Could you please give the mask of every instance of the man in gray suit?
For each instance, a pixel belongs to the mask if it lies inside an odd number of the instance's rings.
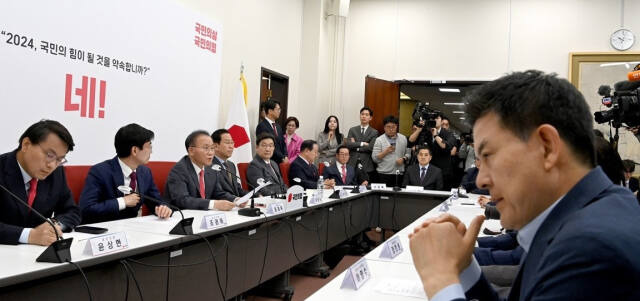
[[[286,193],[287,188],[285,184],[278,165],[275,161],[271,160],[274,153],[275,145],[275,140],[274,136],[268,133],[263,133],[258,135],[256,142],[256,152],[257,154],[250,163],[247,170],[247,181],[251,188],[259,186],[258,180],[263,178],[264,182],[272,181],[272,184],[261,189],[258,194],[263,195],[268,195]]]
[[[425,189],[430,190],[443,190],[443,178],[441,169],[429,163],[431,160],[431,156],[429,148],[425,146],[419,146],[417,154],[417,163],[408,167],[404,175],[403,186],[411,185],[416,186],[421,186]]]
[[[373,116],[373,112],[370,108],[365,106],[360,111],[360,120],[361,124],[359,126],[355,126],[349,129],[346,141],[346,144],[350,151],[350,155],[349,164],[357,168],[359,163],[362,164],[362,168],[369,176],[369,183],[377,181],[377,176],[374,164],[371,155],[374,143],[379,134],[377,130],[369,126],[369,124]]]
[[[184,156],[171,170],[167,178],[165,186],[165,198],[178,207],[184,209],[213,210],[219,210],[228,211],[235,207],[234,201],[237,197],[225,191],[221,188],[219,174],[211,168],[214,153],[213,142],[207,131],[199,130],[191,133],[185,141],[185,145],[188,155]]]

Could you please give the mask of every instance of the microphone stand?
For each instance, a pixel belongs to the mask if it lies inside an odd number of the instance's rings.
[[[124,194],[136,194],[145,199],[150,200],[157,204],[164,205],[170,208],[174,211],[178,211],[181,215],[181,219],[179,223],[175,225],[169,233],[169,234],[182,235],[192,235],[193,233],[192,225],[194,220],[194,217],[185,218],[183,213],[181,209],[177,207],[149,196],[142,194],[138,192],[132,192],[130,187],[126,186],[119,186],[118,190]]]
[[[50,225],[53,229],[56,236],[56,240],[44,250],[42,254],[35,260],[38,262],[42,262],[59,263],[70,262],[71,260],[70,248],[73,238],[62,239],[58,234],[57,230],[52,221],[30,206],[7,188],[3,185],[0,185],[0,188],[6,192],[21,204],[28,208]]]
[[[255,201],[254,199],[256,191],[256,187],[254,187],[247,182],[247,186],[248,185],[252,187],[252,192],[250,206],[249,208],[241,208],[238,210],[238,214],[243,216],[252,217],[256,217],[261,215],[261,213],[260,209],[255,207]],[[241,179],[226,169],[224,169],[218,164],[216,164],[212,166],[212,169],[218,172],[219,172],[223,171],[232,176],[238,179]],[[231,184],[235,187],[234,183]]]
[[[399,171],[397,168],[395,171],[395,186],[393,187],[393,191],[401,191],[401,189],[398,184],[398,179]]]
[[[168,234],[183,235],[193,235],[193,230],[192,226],[194,219],[194,217],[185,218],[183,213],[181,209],[177,207],[164,202],[162,202],[151,197],[138,193],[142,199],[143,198],[147,199],[168,207],[175,211],[179,212],[181,216],[181,219]]]

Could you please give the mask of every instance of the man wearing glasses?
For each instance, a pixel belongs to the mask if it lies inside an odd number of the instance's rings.
[[[168,176],[165,188],[165,198],[169,200],[175,205],[183,209],[216,210],[228,211],[235,207],[234,201],[237,197],[225,191],[221,187],[221,180],[217,172],[211,168],[212,161],[215,154],[212,139],[208,132],[203,130],[198,130],[191,133],[185,140],[185,147],[188,153],[172,168]]]
[[[117,155],[113,158],[95,165],[90,169],[79,201],[82,215],[82,223],[94,223],[113,220],[136,217],[143,203],[156,215],[161,218],[167,218],[172,215],[172,210],[165,205],[146,199],[141,200],[140,195],[146,195],[155,199],[160,199],[160,194],[153,180],[151,170],[145,166],[149,161],[152,150],[153,131],[147,129],[137,124],[133,123],[120,128],[115,135],[114,143]],[[118,186],[129,186],[134,193],[124,195],[119,191]]]
[[[80,215],[71,195],[62,166],[66,161],[65,157],[68,152],[73,150],[74,143],[71,135],[65,127],[57,121],[49,120],[41,120],[28,128],[19,139],[19,145],[17,149],[11,152],[0,155],[0,184],[7,188],[23,200],[28,203],[30,208],[25,207],[4,190],[0,190],[0,244],[13,244],[24,243],[48,246],[56,240],[56,234],[49,224],[45,222],[33,212],[32,208],[47,217],[55,216],[56,230],[60,236],[63,231],[69,231],[80,223]]]

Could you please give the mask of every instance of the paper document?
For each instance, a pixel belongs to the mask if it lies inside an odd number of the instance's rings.
[[[250,200],[253,195],[254,191],[257,192],[258,192],[263,188],[271,184],[272,183],[271,181],[267,181],[266,183],[261,184],[253,190],[249,191],[247,194],[233,202],[237,205],[243,204],[244,203]]]
[[[377,284],[375,290],[376,291],[383,294],[400,296],[415,297],[413,298],[427,299],[423,286],[419,281],[415,281],[402,279],[392,278],[382,278]]]

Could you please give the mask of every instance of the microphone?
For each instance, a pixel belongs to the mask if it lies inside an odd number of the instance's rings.
[[[395,186],[393,187],[393,191],[401,191],[401,189],[398,184],[398,177],[400,172],[397,168],[395,171]]]
[[[193,217],[185,218],[183,213],[181,209],[177,207],[149,196],[141,194],[132,190],[129,186],[122,185],[117,187],[119,191],[126,195],[131,194],[136,194],[143,198],[151,201],[157,204],[164,205],[170,208],[175,211],[179,212],[181,216],[181,220],[168,234],[185,235],[192,235],[193,231],[192,226],[194,219]]]
[[[254,200],[257,187],[253,187],[250,206],[249,208],[241,208],[238,210],[238,214],[243,216],[252,217],[256,217],[261,215],[261,213],[260,209],[255,207],[255,200]],[[257,181],[258,186],[264,184],[264,179],[262,178],[258,178]],[[246,183],[250,186],[253,186],[248,183]]]
[[[29,206],[28,203],[23,200],[0,183],[0,188],[6,192],[15,200],[20,204],[28,208],[52,227],[56,236],[56,240],[44,250],[36,260],[38,262],[42,262],[59,263],[70,262],[71,260],[70,248],[73,238],[69,238],[65,239],[59,236],[55,227],[51,219],[47,218],[35,209]]]
[[[230,175],[237,179],[235,180],[240,180],[241,182],[241,178],[236,175],[232,173],[227,169],[226,168],[222,168],[221,165],[217,164],[215,164],[211,167],[214,171],[221,172],[223,171],[229,175]],[[231,183],[234,190],[236,196],[240,196],[235,185],[235,183]]]

